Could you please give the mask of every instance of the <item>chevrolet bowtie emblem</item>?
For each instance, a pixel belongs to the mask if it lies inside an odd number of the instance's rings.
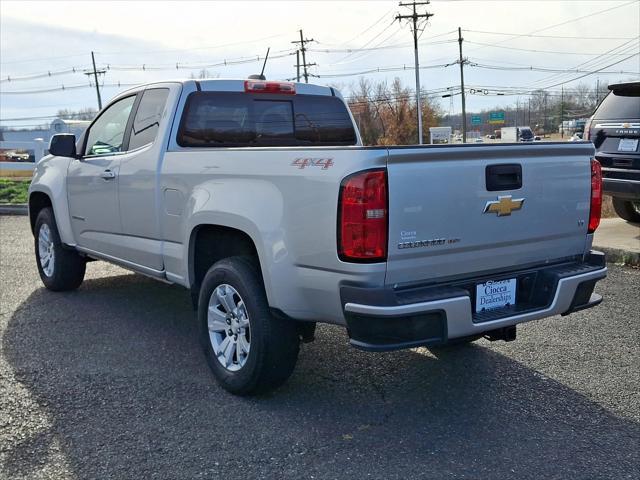
[[[511,211],[519,210],[522,208],[525,198],[516,199],[512,199],[511,195],[506,196],[498,196],[498,200],[494,201],[488,201],[485,206],[483,213],[495,213],[499,216],[506,216],[511,215]]]

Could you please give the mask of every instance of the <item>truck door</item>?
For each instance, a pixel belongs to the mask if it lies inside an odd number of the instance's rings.
[[[97,252],[118,257],[117,237],[121,232],[121,226],[117,192],[120,163],[126,153],[127,131],[137,95],[133,94],[117,101],[104,110],[89,128],[85,135],[86,141],[81,159],[72,161],[69,167],[67,177],[68,201],[74,237],[79,246]]]
[[[118,193],[122,231],[122,238],[119,257],[131,263],[158,271],[163,270],[162,248],[159,213],[161,202],[158,197],[157,180],[159,162],[166,148],[164,139],[168,131],[169,116],[167,106],[167,99],[173,89],[174,97],[180,92],[174,83],[173,86],[146,89],[142,94],[134,115],[129,139],[127,155],[121,160],[118,181]]]

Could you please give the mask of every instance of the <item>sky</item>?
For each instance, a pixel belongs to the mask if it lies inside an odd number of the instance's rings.
[[[1,0],[0,5],[0,126],[47,124],[58,110],[97,107],[95,88],[90,87],[86,70],[91,69],[91,51],[95,52],[96,66],[107,71],[100,78],[104,103],[128,85],[197,75],[204,64],[209,75],[225,78],[243,78],[260,71],[266,49],[271,48],[265,72],[268,79],[290,79],[296,76],[295,43],[302,28],[305,38],[315,40],[308,44],[307,62],[317,64],[309,68],[312,83],[336,85],[348,96],[361,77],[375,82],[400,78],[405,85],[415,88],[413,37],[408,24],[393,19],[398,14],[410,13],[396,1],[180,2],[143,1],[39,2]],[[528,101],[527,92],[539,87],[555,92],[581,82],[592,85],[640,78],[640,1],[434,1],[418,10],[434,14],[420,31],[419,58],[422,89],[438,98],[445,113],[460,112],[460,96],[441,98],[449,87],[459,92],[458,27],[462,27],[463,55],[470,62],[464,69],[465,85],[476,92],[467,94],[467,112],[479,111]]]

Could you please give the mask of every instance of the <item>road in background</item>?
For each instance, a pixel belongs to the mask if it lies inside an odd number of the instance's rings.
[[[596,286],[605,301],[597,308],[564,317],[554,317],[519,327],[517,341],[510,343],[480,341],[464,348],[439,350],[416,349],[390,353],[364,353],[349,347],[343,329],[322,325],[316,342],[303,346],[296,371],[285,387],[260,398],[237,398],[216,386],[199,347],[195,319],[186,289],[159,283],[102,262],[89,263],[86,281],[77,292],[55,294],[42,288],[32,253],[32,239],[26,217],[0,217],[0,478],[23,479],[108,478],[382,478],[564,479],[637,478],[640,461],[640,390],[639,367],[640,270],[610,266],[610,277]]]

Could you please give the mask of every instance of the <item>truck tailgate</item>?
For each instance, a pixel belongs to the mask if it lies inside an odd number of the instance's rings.
[[[582,254],[585,250],[590,204],[590,160],[595,153],[591,143],[537,143],[525,145],[476,145],[390,148],[388,162],[389,212],[389,244],[386,283],[390,285],[432,281],[549,262]]]

